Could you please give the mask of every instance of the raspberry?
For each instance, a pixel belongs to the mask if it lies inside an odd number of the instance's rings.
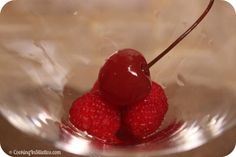
[[[161,124],[163,120],[168,108],[167,99],[163,90],[160,85],[159,85],[154,82],[152,82],[152,86],[151,91],[148,96],[144,99],[135,104],[130,106],[127,108],[123,118],[125,124],[129,133],[133,135],[135,138],[140,139],[144,139],[151,135],[152,134],[154,134]]]
[[[114,105],[110,105],[105,101],[103,100],[98,92],[94,92],[92,93],[90,92],[77,99],[73,104],[70,110],[70,115],[69,119],[74,126],[82,131],[86,131],[89,134],[105,142],[109,143],[113,143],[119,140],[116,140],[116,134],[120,126],[120,113],[112,106]]]

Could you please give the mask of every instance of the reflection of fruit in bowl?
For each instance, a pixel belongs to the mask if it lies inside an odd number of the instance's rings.
[[[135,49],[143,53],[148,62],[152,59],[180,35],[201,14],[208,2],[204,1],[187,1],[182,0],[172,1],[126,1],[124,6],[124,1],[110,1],[104,4],[105,0],[95,1],[91,4],[71,0],[64,3],[60,0],[56,3],[52,0],[23,0],[12,2],[0,16],[0,55],[0,91],[1,113],[15,126],[21,130],[54,143],[58,148],[81,155],[107,155],[122,154],[119,156],[151,155],[155,156],[189,150],[199,146],[220,134],[235,124],[235,87],[234,82],[235,76],[232,72],[235,65],[234,61],[235,55],[235,40],[232,35],[235,31],[235,14],[232,8],[221,1],[217,1],[205,20],[179,45],[168,55],[150,70],[153,80],[162,86],[168,99],[169,108],[155,138],[135,145],[123,146],[104,145],[91,140],[91,136],[75,128],[71,127],[67,120],[70,107],[74,100],[90,90],[97,79],[98,72],[104,61],[112,53],[127,47]]]

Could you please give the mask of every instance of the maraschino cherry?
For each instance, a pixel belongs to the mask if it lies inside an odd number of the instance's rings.
[[[147,67],[147,63],[143,55],[137,51],[132,49],[124,49],[117,52],[109,58],[101,69],[99,75],[98,80],[98,84],[101,92],[105,99],[114,103],[121,106],[132,104],[138,101],[143,99],[150,91],[151,87],[150,73]]]

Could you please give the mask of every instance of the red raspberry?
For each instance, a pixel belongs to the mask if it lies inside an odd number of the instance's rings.
[[[107,143],[115,143],[118,141],[116,137],[116,134],[120,126],[120,114],[113,106],[108,104],[108,103],[103,100],[98,92],[94,92],[92,93],[90,92],[77,99],[73,104],[73,105],[70,110],[70,115],[69,119],[74,126],[82,131],[86,131],[89,134]]]
[[[166,113],[168,108],[167,99],[163,90],[160,85],[159,85],[154,82],[152,82],[152,86],[151,91],[147,97],[143,100],[135,104],[128,107],[125,114],[124,115],[124,122],[127,128],[127,129],[135,138],[140,139],[144,139],[155,132],[158,129],[162,122],[164,118],[165,113]]]

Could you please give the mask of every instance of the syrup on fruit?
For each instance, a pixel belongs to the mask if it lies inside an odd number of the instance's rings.
[[[212,7],[214,0],[210,0],[210,2],[206,9],[203,13],[190,28],[186,31],[166,49],[161,54],[155,58],[148,64],[143,55],[139,52],[132,49],[126,49],[120,50],[115,53],[108,59],[100,70],[97,81],[91,91],[74,101],[70,110],[69,119],[74,126],[82,131],[85,131],[100,141],[109,144],[132,144],[139,143],[158,136],[158,132],[157,131],[163,120],[168,108],[167,98],[161,86],[151,80],[149,69],[159,60],[164,56],[182,40],[202,21]]]
[[[114,104],[121,106],[129,105],[144,99],[148,94],[150,92],[151,86],[150,74],[149,69],[146,69],[147,63],[143,55],[137,51],[132,49],[125,49],[121,50],[114,54],[109,58],[101,69],[99,74],[98,81],[99,88],[103,97]]]

